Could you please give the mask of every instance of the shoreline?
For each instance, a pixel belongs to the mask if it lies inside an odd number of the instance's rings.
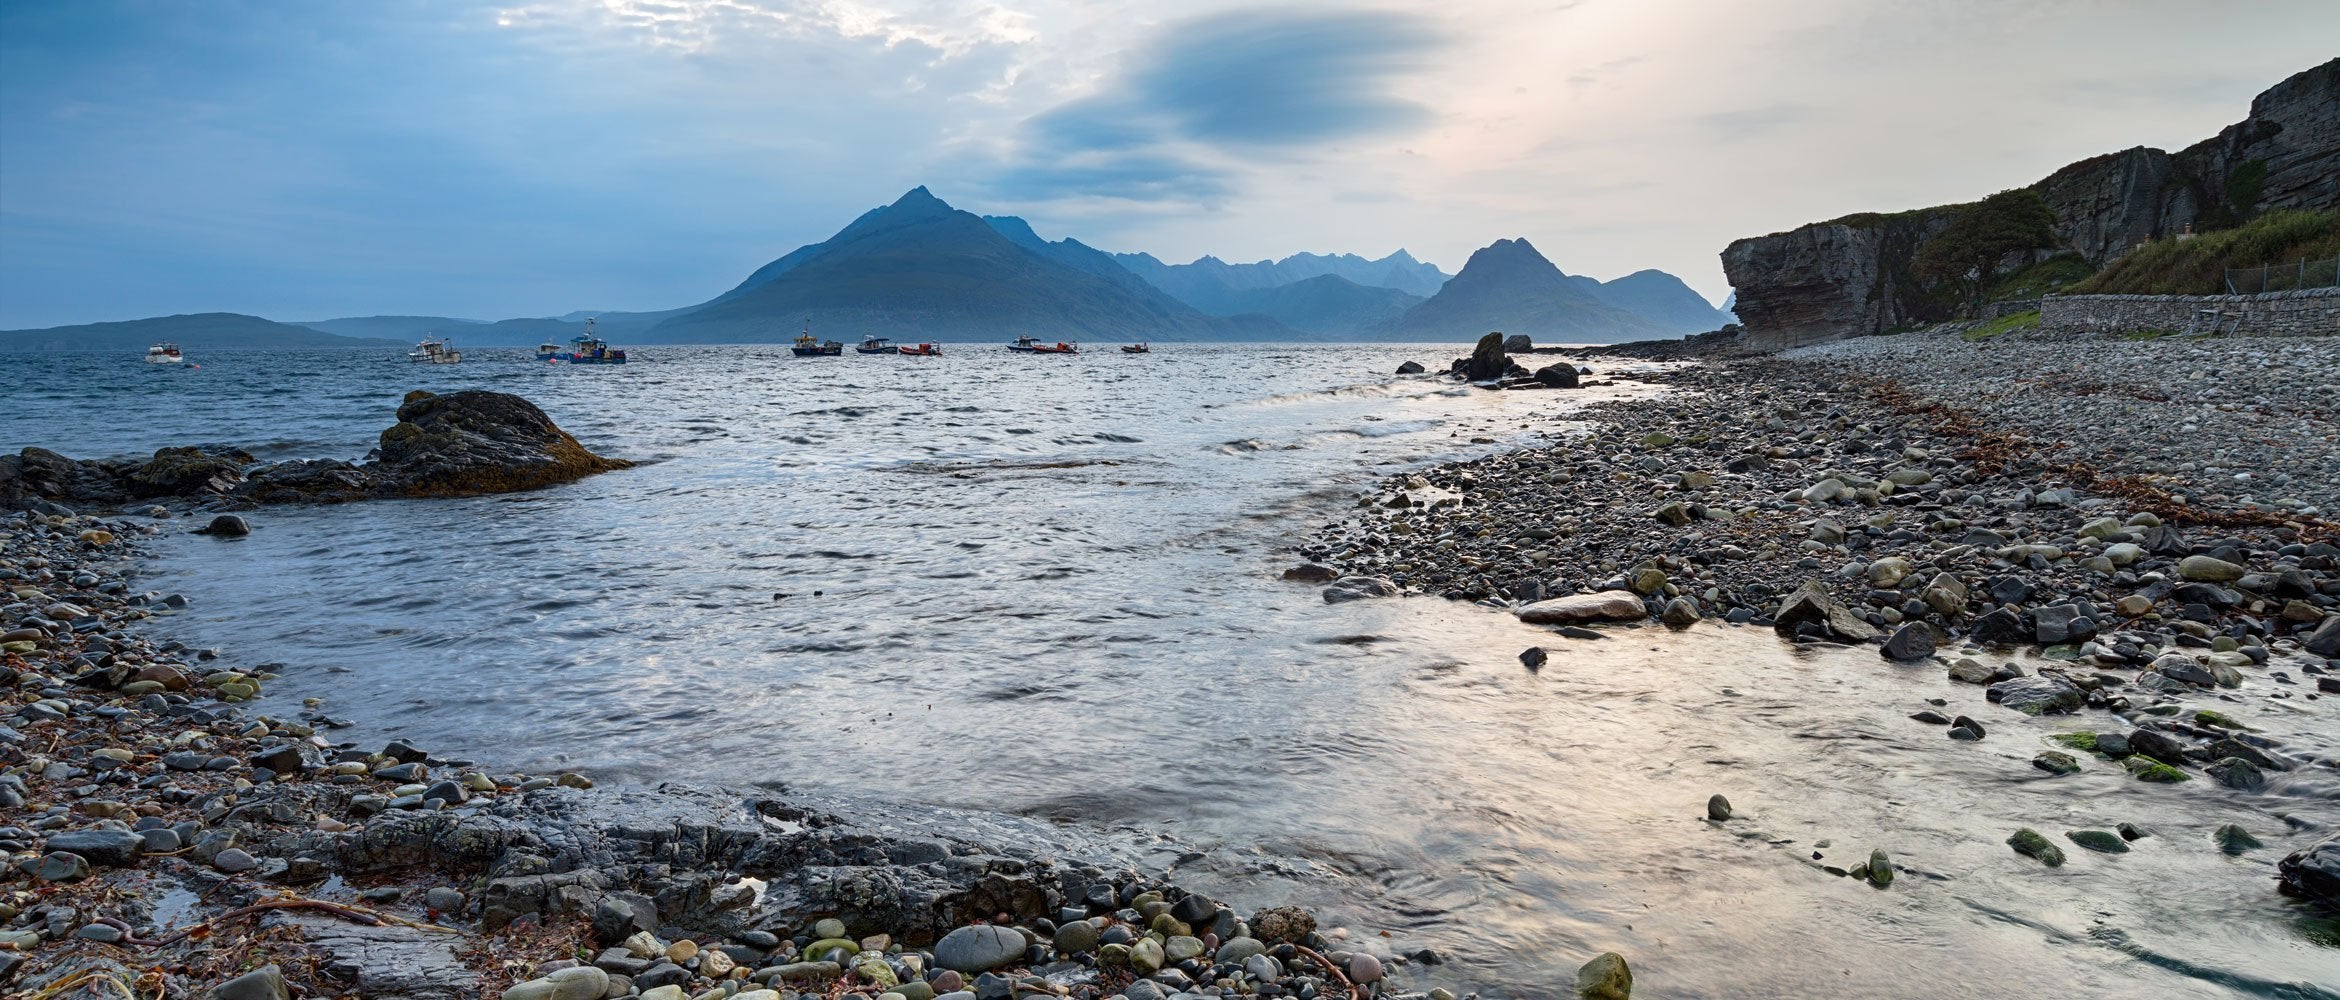
[[[214,915],[232,911],[231,902],[262,899],[261,875],[291,886],[343,883],[347,905],[420,922],[434,918],[465,927],[462,933],[442,941],[442,932],[389,923],[371,928],[305,906],[296,914],[260,915],[273,925],[237,924],[216,936],[223,939],[254,933],[290,957],[318,958],[305,979],[287,963],[278,970],[295,982],[368,995],[467,996],[460,977],[481,974],[486,993],[513,981],[546,983],[517,994],[536,997],[568,980],[594,980],[608,993],[642,985],[638,975],[659,967],[660,959],[631,951],[615,956],[633,934],[615,935],[617,929],[647,930],[659,937],[657,955],[691,952],[686,962],[668,963],[693,976],[680,996],[693,995],[717,978],[699,976],[702,966],[743,970],[746,990],[752,993],[760,973],[783,996],[825,982],[856,982],[874,996],[887,975],[906,983],[912,956],[923,964],[934,955],[900,947],[903,941],[927,943],[954,929],[1005,914],[1028,930],[1025,951],[1007,961],[1045,972],[1046,992],[1102,997],[1116,990],[1131,1000],[1149,1000],[1150,987],[1131,987],[1130,970],[1152,961],[1151,953],[1107,956],[1077,928],[1066,937],[1063,903],[1081,911],[1083,920],[1096,919],[1095,910],[1135,910],[1135,920],[1103,920],[1098,933],[1156,921],[1151,909],[1174,908],[1184,899],[1174,888],[1158,899],[1140,900],[1138,890],[1153,891],[1162,873],[1175,869],[1182,847],[1157,837],[1149,850],[1136,850],[1123,838],[1086,835],[1083,830],[1009,817],[918,810],[929,825],[920,827],[911,811],[838,806],[801,796],[717,790],[667,784],[592,789],[565,786],[559,777],[477,772],[395,744],[346,762],[312,744],[298,780],[258,780],[250,790],[233,787],[265,755],[283,761],[280,744],[298,744],[317,731],[302,732],[303,724],[276,722],[266,735],[252,736],[250,716],[210,721],[210,745],[166,752],[168,740],[139,744],[141,728],[184,725],[189,716],[136,718],[142,698],[163,692],[139,688],[131,699],[65,684],[62,671],[40,671],[47,688],[68,691],[63,730],[98,717],[95,710],[128,707],[132,713],[111,721],[115,732],[45,755],[62,762],[76,749],[89,774],[70,777],[123,799],[136,798],[102,786],[94,776],[129,771],[140,777],[171,776],[170,786],[211,785],[211,790],[181,801],[160,803],[165,817],[222,807],[220,821],[247,828],[247,838],[202,848],[204,829],[181,839],[180,854],[97,868],[95,878],[65,884],[91,890],[158,879],[224,894],[193,912]],[[40,535],[53,563],[87,563],[95,582],[86,587],[45,581],[40,585],[95,604],[102,634],[120,618],[152,607],[132,602],[127,586],[135,579],[137,531],[171,525],[173,521],[122,517],[70,522],[65,530],[47,522],[9,521],[9,565],[23,562],[19,531]],[[1384,978],[1378,991],[1390,996],[1414,995],[1398,988],[1410,964],[1395,955],[1376,956],[1350,976],[1356,957],[1330,935],[1275,943],[1262,928],[1263,912],[1240,922],[1228,911],[1226,931],[1249,930],[1265,945],[1292,944],[1291,951],[1269,950],[1279,982],[1297,984],[1285,995],[1298,995],[1312,985],[1320,995],[1375,970]],[[5,974],[52,976],[67,962],[93,957],[116,963],[102,972],[134,983],[133,970],[152,956],[136,950],[125,963],[120,945],[72,937],[97,919],[62,926],[22,908],[7,917],[10,930],[37,926],[47,937],[32,946],[33,963]],[[830,938],[813,937],[813,913],[846,914],[852,935],[888,935],[879,952],[887,971],[848,972],[850,967],[867,965],[858,939],[844,961],[825,969],[807,949]],[[1679,423],[1696,410],[1678,391],[1662,397],[1605,404],[1563,418],[1595,425],[1594,435],[1633,430],[1632,421],[1653,413]],[[1427,481],[1451,475],[1488,479],[1487,468],[1569,449],[1583,439],[1574,437],[1550,448],[1529,448],[1416,474]],[[170,981],[188,995],[202,995],[227,969],[201,963],[220,961],[227,949],[207,944],[203,956],[184,958]],[[201,651],[171,650],[164,644],[138,645],[134,636],[114,653],[121,663],[182,658],[186,666],[205,669]],[[1197,922],[1183,921],[1192,935],[1160,934],[1165,961],[1173,938],[1188,938],[1204,946],[1206,959],[1234,935],[1216,935]],[[66,647],[83,652],[85,641],[36,646],[26,666],[65,664]],[[973,999],[991,992],[1029,994],[997,975],[987,987],[978,974],[959,977]],[[563,972],[561,954],[585,946],[604,979],[587,972]],[[802,919],[774,934],[780,921],[759,907],[782,898]],[[1698,388],[1703,364],[1651,377]],[[153,912],[123,909],[117,901],[113,919],[137,927],[155,918]],[[1858,498],[1839,506],[1848,511],[1899,510],[1884,492],[1873,506]],[[168,758],[179,751],[208,753],[194,770],[174,770]],[[1058,967],[1053,953],[1029,949],[1058,943],[1074,946],[1072,968]],[[1110,904],[1084,905],[1089,888],[1103,881],[1115,887]],[[426,805],[434,790],[464,799],[455,809],[403,808]],[[1637,506],[1641,532],[1675,528]],[[54,828],[86,828],[97,815],[80,809]],[[256,678],[188,678],[195,691]],[[241,850],[246,857],[230,856],[230,868],[254,861],[255,868],[227,873],[215,862],[227,850]],[[81,540],[80,530],[108,530],[119,537],[104,543]],[[364,773],[335,776],[328,773],[333,764],[363,763]],[[639,903],[646,901],[657,910],[649,928],[638,927]],[[695,940],[687,950],[660,929],[692,931]],[[75,911],[74,921],[105,916],[102,902]],[[1638,620],[1645,623],[1668,602],[1643,601]],[[363,890],[399,889],[395,900],[368,901]],[[1464,504],[1418,509],[1424,514],[1464,514]],[[752,875],[761,885],[713,877],[718,871]],[[493,935],[471,927],[476,916],[478,925],[509,920]],[[127,759],[94,756],[99,749],[131,750]],[[392,810],[383,807],[400,792],[417,797]],[[616,879],[577,877],[583,871],[620,873]],[[2278,635],[2258,648],[2285,654]],[[1551,500],[1581,502],[1576,494],[1559,489]],[[2176,764],[2199,778],[2201,760]],[[23,875],[11,869],[10,891],[23,887]],[[230,801],[216,794],[223,780],[236,796]],[[913,986],[902,1000],[928,1000]],[[2282,748],[2257,748],[2273,759],[2283,756]],[[674,973],[650,976],[656,990]],[[223,757],[229,761],[220,772],[204,770]],[[2329,758],[2299,763],[2331,769]],[[1302,946],[1323,956],[1322,964],[1301,952]],[[2258,681],[2264,667],[2242,666]],[[2104,687],[2088,688],[2083,699],[2094,699]],[[2225,736],[2246,747],[2246,733]],[[528,979],[538,973],[559,975],[557,980]],[[25,751],[13,743],[6,748],[11,758]],[[14,629],[18,616],[12,612],[3,624]],[[261,701],[250,707],[263,710],[278,707]],[[336,829],[316,816],[353,828]],[[405,772],[390,770],[410,764],[421,766]],[[0,963],[18,954],[0,951]],[[67,933],[45,933],[57,925]],[[1178,942],[1179,954],[1193,946]]]

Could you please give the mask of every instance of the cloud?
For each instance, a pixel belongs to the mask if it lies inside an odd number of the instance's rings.
[[[1061,103],[1022,122],[1013,152],[992,181],[995,194],[1024,200],[1099,197],[1151,202],[1170,200],[1207,204],[1234,191],[1238,160],[1315,147],[1341,139],[1418,128],[1434,118],[1431,109],[1393,91],[1396,81],[1419,68],[1448,41],[1434,25],[1416,16],[1384,11],[1339,10],[1310,12],[1238,10],[1173,24],[1147,41],[1127,59],[1128,70],[1107,79],[1094,93]]]

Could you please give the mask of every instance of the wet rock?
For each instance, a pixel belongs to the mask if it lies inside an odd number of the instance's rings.
[[[2059,867],[2065,862],[2065,856],[2061,850],[2036,831],[2029,828],[2022,828],[2008,838],[2005,842],[2018,853],[2035,859],[2049,867]]]
[[[1590,594],[1573,595],[1538,602],[1521,607],[1518,611],[1518,618],[1523,624],[1544,625],[1568,625],[1608,621],[1635,621],[1647,618],[1648,611],[1639,595],[1627,590],[1609,590]]]
[[[1988,687],[1986,697],[2004,707],[2033,716],[2049,713],[2069,713],[2086,705],[2086,694],[2077,687],[2060,678],[2042,674],[1997,682]]]
[[[1914,661],[1932,656],[1936,649],[1931,628],[1922,622],[1911,622],[1898,627],[1881,647],[1880,652],[1884,658],[1901,661]]]
[[[2180,575],[2186,580],[2204,582],[2227,583],[2239,580],[2247,573],[2246,567],[2205,555],[2190,555],[2181,560],[2178,567]]]
[[[419,391],[410,393],[397,412],[397,423],[380,434],[377,459],[365,467],[376,493],[401,497],[458,497],[523,491],[563,483],[597,473],[630,467],[630,462],[594,455],[552,422],[538,407],[519,396],[473,389],[441,396]]]
[[[1520,653],[1518,659],[1529,670],[1538,670],[1548,662],[1548,652],[1541,647],[1530,647]]]
[[[195,533],[217,537],[243,537],[250,534],[250,527],[245,518],[234,514],[221,514],[216,516],[205,526]]]
[[[1374,956],[1361,950],[1352,954],[1346,966],[1347,977],[1353,982],[1362,985],[1368,985],[1379,982],[1384,976],[1383,964]]]
[[[2289,854],[2277,864],[2281,888],[2288,894],[2329,904],[2340,905],[2340,834],[2334,834]]]
[[[2045,751],[2033,757],[2033,766],[2053,774],[2061,775],[2075,773],[2081,770],[2081,766],[2072,755],[2056,751]]]
[[[1427,370],[1425,366],[1419,362],[1410,360],[1402,363],[1396,370],[1396,374],[1403,375],[1422,374]]]
[[[2100,853],[2126,853],[2131,850],[2126,840],[2114,833],[2100,830],[2081,830],[2068,832],[2067,838],[2079,846]]]
[[[1633,979],[1626,961],[1621,954],[1609,952],[1599,955],[1579,968],[1577,976],[1576,992],[1580,1000],[1630,1000]]]
[[[1384,578],[1369,576],[1351,576],[1340,578],[1322,592],[1322,599],[1329,604],[1364,599],[1396,596],[1400,591],[1395,584]]]
[[[87,877],[91,869],[87,860],[76,853],[53,851],[36,858],[30,858],[18,862],[18,867],[38,881],[57,883],[75,882]]]
[[[1873,849],[1864,873],[1873,884],[1881,887],[1890,885],[1894,880],[1895,872],[1888,854],[1882,849]]]
[[[1733,810],[1728,798],[1718,793],[1711,796],[1706,807],[1708,818],[1713,821],[1725,821],[1732,818]]]
[[[1330,567],[1314,564],[1303,564],[1286,570],[1282,574],[1283,580],[1306,583],[1328,583],[1338,578],[1338,572]]]
[[[2205,772],[2222,786],[2248,791],[2260,791],[2265,785],[2264,773],[2250,761],[2237,757],[2225,757],[2205,768]]]
[[[2236,824],[2223,824],[2213,831],[2212,838],[2222,852],[2231,855],[2238,855],[2253,849],[2264,847],[2263,842]]]
[[[1539,383],[1552,388],[1574,388],[1580,385],[1579,373],[1574,366],[1563,363],[1535,369],[1534,376]]]

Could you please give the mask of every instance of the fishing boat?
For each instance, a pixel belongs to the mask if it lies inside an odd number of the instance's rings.
[[[556,342],[549,340],[539,345],[537,349],[537,361],[559,361],[563,352],[560,345]]]
[[[867,338],[854,349],[860,354],[888,354],[899,353],[899,348],[890,345],[889,339],[872,336]]]
[[[182,363],[184,359],[180,348],[174,342],[159,342],[149,347],[144,358],[147,363],[168,364]]]
[[[1029,350],[1036,354],[1079,354],[1077,343],[1071,342],[1058,342],[1052,345],[1035,343]]]
[[[809,324],[802,333],[794,339],[792,350],[793,356],[802,357],[835,356],[841,355],[843,347],[842,343],[834,340],[820,341],[809,333]]]
[[[929,342],[922,342],[913,346],[902,347],[897,350],[899,354],[910,356],[940,356],[941,352],[938,344]]]
[[[1144,341],[1133,345],[1123,345],[1120,349],[1123,353],[1130,354],[1145,354],[1150,353],[1150,345]]]
[[[459,363],[462,359],[462,353],[453,347],[450,340],[446,338],[435,339],[426,337],[407,356],[413,363],[444,364]]]
[[[588,317],[584,333],[570,340],[571,350],[556,359],[573,364],[625,364],[628,360],[627,352],[621,349],[614,350],[603,340],[594,335],[595,320]]]
[[[1033,352],[1037,350],[1037,339],[1030,336],[1021,336],[1008,346],[1011,351],[1028,352]]]

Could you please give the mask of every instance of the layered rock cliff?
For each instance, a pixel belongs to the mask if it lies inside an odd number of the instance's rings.
[[[2139,243],[2195,229],[2221,228],[2256,213],[2274,209],[2340,207],[2340,58],[2286,79],[2254,98],[2248,118],[2176,154],[2141,146],[2073,163],[2030,186],[2054,212],[2057,247],[2043,248],[2036,257],[2071,251],[2098,267]],[[1733,242],[1721,255],[1751,347],[1777,349],[1953,317],[1960,300],[1910,275],[1910,261],[1965,205],[1951,205],[1887,215],[1859,215]]]

